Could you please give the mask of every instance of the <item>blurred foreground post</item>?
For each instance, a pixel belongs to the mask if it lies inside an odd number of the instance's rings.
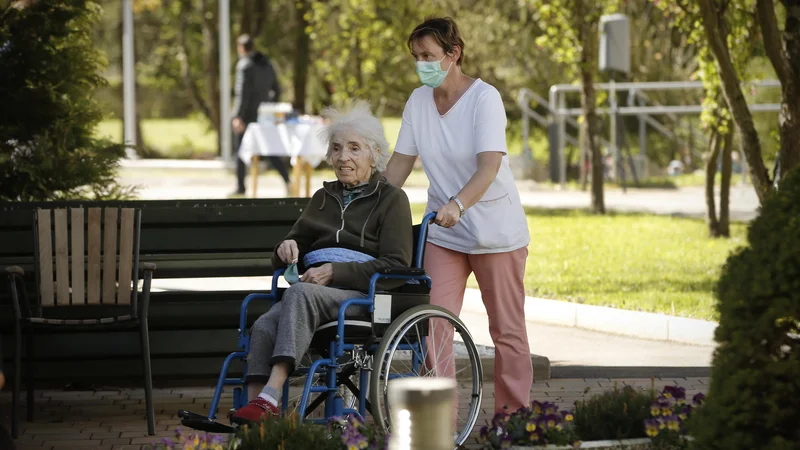
[[[414,377],[394,380],[389,383],[388,403],[391,407],[391,425],[390,450],[452,450],[454,446],[454,438],[452,426],[453,403],[456,384],[455,380],[447,378],[420,378]]]

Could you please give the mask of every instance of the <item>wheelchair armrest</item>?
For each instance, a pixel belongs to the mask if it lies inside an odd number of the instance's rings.
[[[383,275],[387,275],[406,276],[413,277],[426,275],[424,268],[404,267],[392,267],[388,268],[383,268],[377,271]]]

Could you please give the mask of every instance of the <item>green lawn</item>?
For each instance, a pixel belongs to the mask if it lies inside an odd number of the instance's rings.
[[[217,132],[207,126],[207,122],[190,118],[185,119],[146,119],[142,121],[142,133],[146,146],[167,158],[210,158],[217,155]],[[116,142],[122,142],[122,121],[117,119],[101,121],[96,130],[96,135],[107,137]]]
[[[736,223],[732,227],[733,238],[727,240],[713,240],[708,238],[705,224],[699,220],[639,214],[612,214],[596,216],[584,211],[572,211],[529,209],[528,220],[531,235],[525,280],[527,295],[628,309],[664,313],[715,321],[713,289],[723,263],[731,251],[745,243],[745,225]],[[415,222],[421,221],[425,206],[414,204],[413,209]],[[470,281],[470,287],[477,287],[474,277]]]

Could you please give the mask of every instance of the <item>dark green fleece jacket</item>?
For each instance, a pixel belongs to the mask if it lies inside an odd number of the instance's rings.
[[[333,286],[366,292],[372,275],[380,269],[390,267],[409,267],[412,261],[413,243],[412,219],[408,198],[403,190],[389,184],[381,173],[374,173],[362,195],[343,207],[342,195],[343,187],[339,181],[323,183],[323,188],[316,192],[285,240],[293,239],[297,242],[301,264],[306,253],[322,248],[339,247],[358,251],[373,256],[375,260],[362,263],[333,263]],[[286,266],[274,251],[271,263],[275,269]]]

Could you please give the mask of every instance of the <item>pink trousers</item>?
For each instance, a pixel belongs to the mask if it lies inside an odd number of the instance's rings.
[[[494,376],[495,382],[495,410],[500,410],[507,405],[512,412],[522,406],[529,406],[533,375],[524,311],[524,273],[528,251],[527,247],[510,252],[490,254],[466,254],[427,243],[425,251],[424,266],[432,280],[431,303],[446,308],[458,316],[461,312],[468,276],[474,272],[481,292],[483,302],[488,314],[490,335],[495,346]],[[445,343],[444,348],[438,343],[436,371],[439,375],[453,377],[455,373],[453,357],[453,328],[437,321],[431,321],[431,335]]]

